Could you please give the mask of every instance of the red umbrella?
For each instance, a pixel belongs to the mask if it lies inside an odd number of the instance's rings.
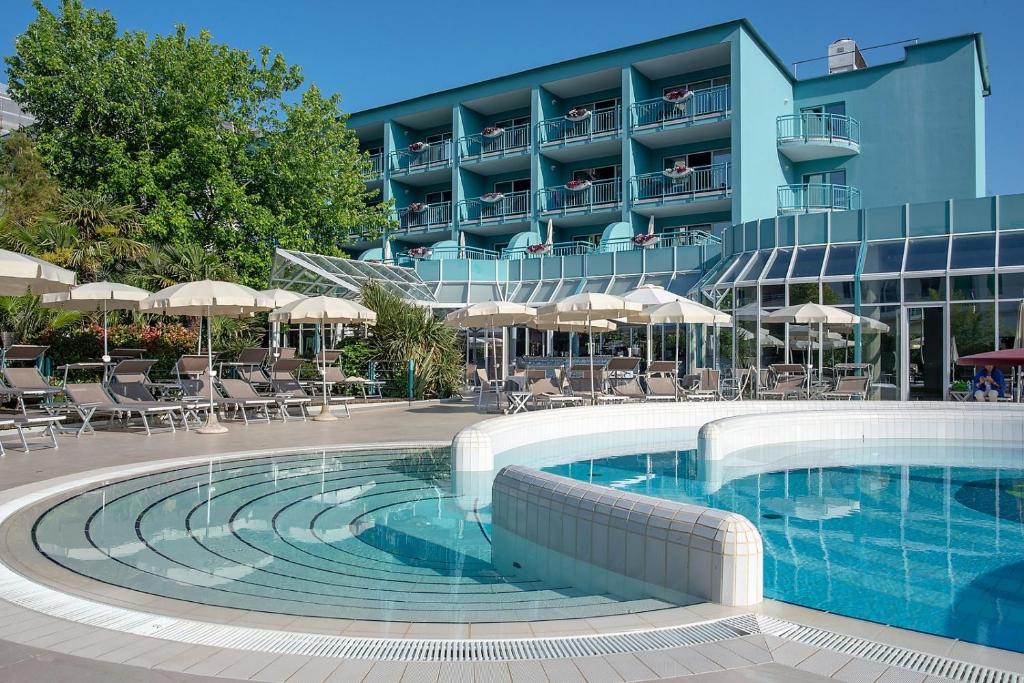
[[[957,364],[963,366],[976,366],[991,365],[1014,366],[1024,366],[1024,348],[1012,348],[975,354],[959,358]]]

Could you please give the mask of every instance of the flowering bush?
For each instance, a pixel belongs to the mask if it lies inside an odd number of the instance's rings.
[[[145,357],[158,361],[151,372],[153,376],[167,376],[180,356],[196,352],[198,340],[198,327],[187,327],[181,323],[160,321],[153,324],[142,322],[110,325],[108,329],[108,344],[110,349],[123,348],[145,349]],[[52,331],[48,331],[39,338],[39,342],[50,346],[48,353],[55,367],[63,364],[97,359],[103,354],[103,327],[96,323],[90,323],[81,328]]]

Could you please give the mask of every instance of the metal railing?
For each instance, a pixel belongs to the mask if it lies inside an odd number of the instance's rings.
[[[430,252],[429,257],[434,260],[457,259],[480,260],[495,260],[499,259],[499,253],[493,250],[474,247],[463,247],[452,245],[446,245],[444,246],[434,246],[428,247]],[[407,250],[397,253],[396,258],[400,260],[412,261],[417,258],[423,258],[413,256]]]
[[[461,221],[474,222],[499,221],[514,216],[522,216],[530,213],[530,191],[521,191],[506,194],[496,202],[488,202],[478,198],[459,201],[459,216]]]
[[[731,161],[699,167],[694,167],[689,174],[681,178],[670,178],[659,172],[633,176],[631,180],[633,201],[659,201],[692,199],[698,195],[718,193],[725,194],[731,189]]]
[[[369,177],[374,179],[382,175],[383,171],[383,153],[377,153],[369,155],[371,166]]]
[[[634,127],[658,126],[663,127],[712,115],[719,115],[731,111],[731,88],[727,84],[710,88],[692,91],[692,96],[682,102],[670,102],[661,97],[637,102],[631,105],[631,122]]]
[[[451,155],[452,143],[449,139],[439,142],[430,144],[421,150],[416,152],[406,149],[391,152],[390,164],[392,173],[409,173],[450,166],[452,160]]]
[[[524,124],[504,129],[499,135],[491,137],[486,136],[482,133],[472,134],[459,138],[459,150],[460,158],[472,160],[492,155],[500,156],[510,152],[518,152],[528,148],[531,142],[530,135],[531,124]]]
[[[619,132],[621,128],[621,106],[593,110],[589,117],[579,121],[570,121],[563,116],[551,119],[545,119],[537,124],[540,144],[546,144],[570,142]]]
[[[861,208],[861,193],[859,189],[845,185],[809,183],[779,186],[777,191],[779,212],[784,214],[793,213],[804,213],[839,210],[853,210]]]
[[[818,113],[803,113],[791,115],[785,115],[777,117],[777,138],[779,143],[816,141],[817,142],[838,142],[856,145],[860,145],[860,125],[857,120],[845,115]]]
[[[450,201],[431,204],[424,204],[417,212],[407,207],[398,210],[399,218],[399,228],[405,230],[412,230],[438,225],[449,225],[452,220],[452,205]]]
[[[659,242],[658,246],[665,247],[704,246],[721,244],[720,238],[705,230],[695,229],[691,230],[682,230],[662,235]]]
[[[573,190],[564,185],[540,190],[537,192],[540,211],[545,213],[554,212],[565,213],[577,211],[592,210],[594,206],[605,205],[614,205],[621,202],[621,178],[599,181],[593,181],[590,186],[583,189]]]
[[[565,242],[552,244],[548,250],[531,252],[529,247],[505,248],[501,254],[501,259],[513,260],[517,259],[582,255],[593,253],[595,249],[594,245],[589,242]]]

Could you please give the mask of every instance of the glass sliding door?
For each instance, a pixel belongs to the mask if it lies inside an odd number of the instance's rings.
[[[949,380],[948,340],[944,334],[947,327],[945,306],[941,305],[913,305],[904,307],[904,318],[903,353],[907,361],[905,365],[904,394],[906,400],[944,400]]]

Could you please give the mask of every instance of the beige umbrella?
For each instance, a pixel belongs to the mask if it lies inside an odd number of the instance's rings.
[[[592,321],[599,319],[610,319],[626,317],[640,312],[644,309],[641,304],[629,301],[619,296],[601,293],[585,292],[549,304],[538,309],[538,315],[544,317],[556,317],[565,321],[586,321],[588,329],[592,329]],[[593,349],[590,349],[590,362],[591,394],[595,394],[594,379]]]
[[[464,231],[460,231],[458,239],[459,254],[459,258],[462,259],[466,258],[466,239]]]
[[[470,305],[447,314],[445,318],[445,326],[459,328],[485,328],[492,329],[497,326],[501,327],[524,324],[532,320],[537,314],[537,309],[513,302],[505,301],[488,301]],[[496,349],[495,351],[495,363],[497,366]]]
[[[75,285],[76,277],[75,273],[38,258],[24,254],[0,249],[0,296],[19,296],[29,293],[38,294],[67,291],[71,287]]]
[[[699,324],[708,325],[731,324],[732,319],[730,315],[686,298],[665,304],[644,312],[634,318],[643,321],[647,321],[653,324],[675,324],[676,328],[675,343],[675,361],[677,369],[679,362],[679,329],[681,324]]]
[[[526,324],[527,326],[537,330],[546,331],[564,332],[569,333],[570,337],[568,363],[568,367],[572,368],[572,337],[574,333],[597,331],[601,333],[613,331],[618,327],[615,322],[607,320],[600,320],[592,321],[589,328],[585,322],[561,320],[556,317],[538,317]]]
[[[207,317],[207,345],[210,399],[207,424],[196,431],[206,434],[227,432],[227,428],[219,423],[215,408],[213,380],[214,374],[213,364],[211,323],[213,315],[238,317],[273,308],[272,302],[255,290],[239,284],[221,281],[204,280],[195,282],[184,283],[165,288],[139,302],[139,310],[168,315]]]
[[[295,301],[306,298],[307,296],[293,291],[277,288],[270,288],[272,289],[261,290],[260,294],[272,301],[274,309],[280,308]],[[280,323],[276,322],[270,321],[270,347],[276,351],[278,347],[279,339]]]
[[[271,312],[268,317],[271,322],[310,323],[320,325],[321,345],[324,341],[323,324],[361,324],[372,325],[376,324],[377,316],[373,310],[351,300],[325,296],[298,299]],[[322,361],[322,406],[320,414],[312,419],[318,421],[333,421],[337,419],[329,410],[326,373],[326,354],[321,352],[319,357]]]
[[[852,325],[858,323],[859,317],[853,313],[833,306],[811,303],[806,303],[782,308],[762,317],[762,321],[771,323],[837,325]],[[823,350],[819,345],[819,369],[823,362]],[[808,328],[808,342],[811,342],[810,328]]]
[[[553,232],[554,228],[553,223],[553,219],[549,219],[547,223],[547,228],[545,244],[549,250],[553,247]]]
[[[646,284],[624,293],[623,298],[628,301],[641,304],[645,310],[678,300],[683,297],[667,290],[663,287],[656,285]],[[653,324],[646,323],[647,342],[646,349],[646,361],[649,366],[653,359]]]
[[[48,308],[89,312],[103,311],[103,363],[109,362],[107,314],[109,310],[138,310],[140,301],[148,297],[151,293],[143,289],[118,283],[103,281],[83,284],[64,292],[44,294],[41,299],[41,305]]]
[[[388,239],[386,233],[381,236],[383,241],[382,246],[382,262],[388,263],[393,260],[393,256],[391,243]]]

